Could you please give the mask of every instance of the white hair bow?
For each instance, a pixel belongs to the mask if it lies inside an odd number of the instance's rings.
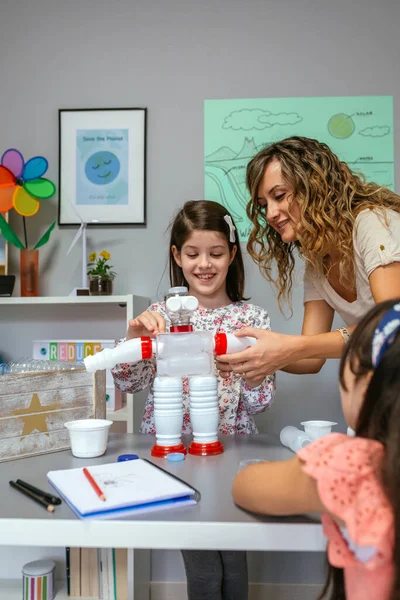
[[[224,218],[229,227],[230,232],[229,241],[232,243],[234,243],[236,239],[235,236],[235,232],[236,230],[231,217],[230,215],[225,215]]]

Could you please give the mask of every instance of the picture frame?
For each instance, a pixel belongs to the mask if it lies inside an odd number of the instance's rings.
[[[0,275],[7,275],[8,273],[8,244],[4,237],[2,235],[0,230]],[[8,213],[3,214],[3,215],[6,221],[8,222]]]
[[[107,108],[105,109],[59,109],[59,194],[58,223],[60,227],[78,225],[84,223],[88,226],[146,226],[146,142],[147,108]]]

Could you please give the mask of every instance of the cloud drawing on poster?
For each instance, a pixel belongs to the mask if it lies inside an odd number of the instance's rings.
[[[383,137],[389,134],[390,132],[390,127],[386,126],[375,126],[373,127],[369,127],[359,131],[359,135],[361,135],[367,137]]]
[[[302,121],[302,117],[297,113],[293,112],[289,113],[285,112],[273,114],[269,111],[260,109],[244,109],[231,112],[224,120],[222,127],[224,129],[232,129],[236,131],[240,130],[247,131],[254,129],[258,130],[262,130],[273,127],[275,125],[294,125]]]

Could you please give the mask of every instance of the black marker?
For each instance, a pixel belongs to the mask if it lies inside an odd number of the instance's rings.
[[[35,487],[28,483],[23,481],[23,480],[18,479],[17,478],[16,483],[32,492],[46,500],[50,503],[54,505],[58,505],[61,504],[61,499],[46,492],[40,489]]]
[[[42,497],[37,495],[26,488],[13,481],[8,482],[11,486],[41,505],[46,508],[48,512],[54,512],[55,507]]]

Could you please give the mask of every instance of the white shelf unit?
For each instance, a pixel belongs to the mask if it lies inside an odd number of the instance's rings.
[[[40,297],[0,297],[0,328],[2,323],[2,317],[7,320],[6,312],[9,316],[14,312],[19,314],[18,328],[24,326],[24,319],[29,320],[30,312],[34,311],[37,318],[46,322],[46,314],[50,310],[55,318],[58,314],[62,321],[73,320],[74,308],[89,307],[93,317],[96,317],[96,307],[102,307],[104,316],[104,308],[120,307],[125,309],[125,321],[126,327],[130,319],[144,311],[150,304],[149,299],[141,296],[131,295],[112,295],[108,296],[70,296]],[[126,422],[127,433],[133,433],[140,421],[141,415],[136,417],[134,409],[134,395],[129,393],[126,396],[126,405],[123,409],[115,411],[107,410],[107,417],[111,420],[117,422]],[[90,340],[91,334],[85,334],[85,323],[78,322],[75,331],[73,321],[70,326],[70,334],[77,338],[86,337]],[[29,337],[29,326],[21,330],[23,335]],[[115,331],[110,338],[117,338],[121,332]],[[11,358],[18,359],[21,354]],[[34,339],[39,336],[35,334]]]

